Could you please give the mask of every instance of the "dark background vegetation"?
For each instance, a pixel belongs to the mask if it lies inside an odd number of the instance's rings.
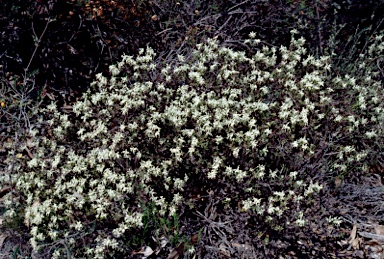
[[[14,1],[2,1],[0,8],[0,29],[1,33],[0,48],[0,75],[6,82],[11,76],[32,75],[35,85],[31,96],[37,99],[43,90],[53,93],[62,103],[84,91],[97,73],[108,71],[108,66],[118,61],[122,54],[136,54],[140,47],[150,46],[165,60],[177,52],[184,51],[209,37],[218,37],[223,44],[237,48],[242,48],[241,43],[251,31],[257,32],[258,37],[276,46],[285,45],[289,43],[291,29],[296,28],[306,38],[309,49],[318,54],[327,54],[333,45],[328,43],[331,36],[337,32],[335,41],[339,41],[337,53],[343,52],[348,39],[358,31],[365,30],[365,36],[382,25],[381,20],[384,9],[383,1],[301,0],[251,0],[247,1],[223,0],[204,1],[200,0],[181,1],[169,0],[118,0],[114,1],[108,0],[89,1],[83,0],[18,0]],[[37,39],[42,35],[35,54]],[[364,36],[358,44],[364,46]],[[49,18],[54,20],[46,26]]]

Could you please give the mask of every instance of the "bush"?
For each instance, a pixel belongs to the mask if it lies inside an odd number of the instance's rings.
[[[98,74],[91,87],[73,107],[73,113],[60,112],[54,103],[41,110],[39,121],[47,126],[29,133],[35,146],[24,146],[24,151],[32,154],[30,159],[18,160],[18,173],[17,188],[25,199],[25,224],[31,228],[31,243],[36,251],[49,245],[55,256],[71,252],[73,256],[103,257],[129,253],[126,240],[142,227],[144,204],[155,206],[158,218],[172,217],[189,201],[188,194],[197,187],[218,197],[225,195],[229,206],[241,213],[249,213],[258,224],[256,231],[284,231],[292,226],[301,227],[308,222],[306,211],[312,204],[312,200],[333,176],[363,172],[367,164],[383,152],[383,89],[380,79],[381,75],[375,64],[384,46],[381,36],[376,37],[367,52],[358,77],[347,75],[333,76],[329,57],[314,58],[306,52],[303,38],[297,39],[293,30],[290,47],[274,48],[261,44],[252,32],[246,42],[252,49],[252,55],[222,47],[214,39],[197,45],[194,51],[167,65],[156,59],[153,49],[142,49],[137,57],[124,55],[119,63],[110,66],[111,78]],[[12,214],[12,205],[9,206],[8,214]]]

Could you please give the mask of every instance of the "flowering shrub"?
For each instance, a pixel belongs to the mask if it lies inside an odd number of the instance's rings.
[[[383,87],[379,79],[380,71],[373,66],[360,65],[363,72],[357,79],[351,75],[333,76],[329,57],[315,58],[306,52],[303,38],[297,39],[293,30],[290,47],[268,47],[255,38],[253,32],[245,43],[251,47],[252,53],[237,52],[219,45],[214,39],[198,45],[192,54],[180,56],[173,63],[165,64],[155,59],[155,53],[149,48],[141,51],[138,57],[124,55],[120,62],[110,67],[111,78],[100,74],[80,101],[73,105],[73,115],[60,112],[54,102],[41,112],[41,122],[48,124],[47,131],[32,130],[29,134],[35,138],[33,159],[19,165],[21,173],[16,187],[26,197],[25,222],[31,229],[31,243],[36,250],[46,243],[55,244],[54,256],[71,251],[79,251],[73,255],[101,258],[125,251],[124,238],[143,226],[141,204],[150,203],[156,205],[159,217],[173,216],[188,198],[188,192],[195,186],[218,195],[225,193],[232,207],[239,206],[239,212],[252,214],[259,222],[277,230],[283,230],[288,226],[302,226],[306,224],[305,208],[311,204],[311,200],[324,186],[317,180],[332,175],[359,172],[383,149]],[[384,47],[381,37],[377,37],[366,55],[367,64],[375,63]]]

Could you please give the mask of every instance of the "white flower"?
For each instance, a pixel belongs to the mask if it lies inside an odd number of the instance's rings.
[[[265,135],[269,136],[270,135],[272,134],[272,130],[270,129],[265,129],[264,131]]]
[[[267,210],[267,211],[269,214],[273,214],[275,212],[276,208],[277,207],[269,206]]]
[[[240,147],[237,147],[233,149],[232,153],[235,158],[238,158],[239,153],[240,149]]]
[[[254,32],[250,32],[249,34],[249,38],[254,39],[256,37],[256,33]]]
[[[119,74],[120,72],[119,68],[115,65],[110,65],[109,68],[110,73],[111,71],[112,76],[115,76]]]
[[[328,223],[336,226],[340,226],[340,225],[343,221],[343,220],[339,218],[341,217],[334,217],[330,216],[326,219]]]
[[[298,172],[296,171],[292,171],[292,173],[291,171],[289,175],[290,177],[291,178],[294,180],[296,179]]]
[[[176,178],[174,181],[174,185],[175,189],[182,190],[183,190],[183,187],[185,183],[182,179]]]
[[[211,170],[210,170],[207,176],[209,180],[210,179],[215,179],[217,174],[217,170],[213,170],[215,169]]]
[[[183,198],[179,193],[175,193],[173,198],[172,203],[176,205],[181,203],[183,199]]]
[[[301,227],[305,226],[306,222],[307,221],[303,218],[304,216],[303,212],[299,212],[297,218],[295,222],[297,226]]]
[[[373,130],[372,131],[368,131],[364,134],[369,138],[370,138],[370,139],[377,136],[376,132]]]
[[[81,231],[83,227],[82,223],[79,221],[77,221],[75,227],[75,228],[77,231]]]
[[[341,115],[337,115],[335,119],[333,120],[336,122],[340,122],[343,118]]]

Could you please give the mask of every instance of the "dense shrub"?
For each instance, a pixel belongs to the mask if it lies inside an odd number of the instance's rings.
[[[245,43],[254,51],[251,56],[221,46],[213,38],[202,44],[198,44],[193,52],[169,64],[158,61],[152,48],[142,49],[137,57],[124,55],[121,61],[110,67],[111,78],[98,74],[91,87],[73,107],[73,113],[59,112],[55,103],[40,111],[40,122],[48,127],[29,131],[34,143],[24,147],[25,154],[30,153],[31,159],[19,159],[15,165],[19,174],[16,187],[25,200],[25,224],[30,227],[34,250],[50,245],[55,256],[71,252],[73,256],[85,256],[100,258],[117,253],[128,254],[127,242],[143,224],[142,220],[145,204],[154,204],[158,217],[166,218],[177,214],[180,207],[188,201],[188,192],[196,187],[220,197],[225,192],[229,206],[241,213],[249,213],[259,224],[255,231],[282,231],[293,226],[300,227],[307,223],[305,211],[312,203],[312,199],[331,176],[364,172],[364,166],[383,152],[383,89],[380,71],[375,65],[384,46],[381,35],[375,38],[363,59],[358,76],[333,74],[329,57],[313,58],[303,46],[305,41],[292,31],[291,46],[276,48],[261,44],[253,32]],[[15,214],[9,201],[8,216]]]

